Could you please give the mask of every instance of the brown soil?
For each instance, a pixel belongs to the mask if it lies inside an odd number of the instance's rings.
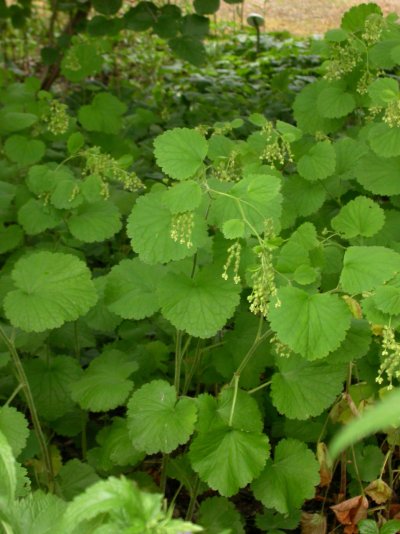
[[[265,31],[288,31],[295,35],[304,36],[315,34],[322,34],[328,29],[338,27],[343,13],[352,6],[364,3],[360,0],[244,0],[243,4],[229,5],[223,2],[217,18],[238,23],[246,22],[246,16],[253,11],[265,17]],[[375,0],[376,4],[380,5],[384,13],[396,12],[400,17],[400,0]]]

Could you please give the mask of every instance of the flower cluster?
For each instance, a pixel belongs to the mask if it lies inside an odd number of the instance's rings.
[[[102,153],[99,147],[95,146],[85,150],[82,154],[85,159],[85,174],[94,174],[99,176],[103,181],[107,179],[113,180],[122,183],[124,189],[135,192],[145,187],[144,185],[135,172],[130,172],[121,168],[117,161],[108,154]]]
[[[50,104],[49,110],[47,114],[45,115],[44,120],[47,124],[48,130],[54,135],[59,135],[63,134],[68,130],[69,124],[69,117],[67,113],[67,106],[57,100],[53,100]]]
[[[400,126],[400,99],[394,99],[389,102],[386,109],[384,114],[383,121],[391,128]]]
[[[385,326],[382,333],[382,351],[381,353],[383,360],[380,366],[376,382],[382,385],[383,381],[382,375],[386,374],[389,384],[388,389],[393,389],[393,383],[392,385],[393,378],[400,379],[400,343],[396,341],[394,331],[391,327]]]
[[[332,59],[328,63],[326,72],[324,78],[330,81],[338,80],[353,70],[359,62],[359,52],[349,44],[344,46],[334,43],[332,46]]]
[[[193,245],[191,238],[194,224],[194,216],[193,212],[186,212],[182,213],[176,214],[172,217],[170,231],[170,236],[174,241],[184,245],[188,248],[191,248]]]
[[[277,356],[282,357],[288,358],[292,353],[291,349],[285,344],[281,342],[276,334],[275,334],[271,337],[270,342]]]
[[[268,219],[264,233],[264,243],[257,253],[259,264],[252,276],[252,280],[253,286],[251,294],[246,298],[250,304],[250,311],[255,314],[261,313],[265,317],[267,317],[270,299],[277,297],[277,289],[275,282],[275,273],[273,265],[273,258],[272,249],[268,244],[268,240],[274,238],[274,233],[272,221]],[[280,299],[276,298],[275,307],[279,307],[281,304]]]
[[[361,95],[363,95],[367,94],[369,86],[374,79],[373,75],[371,74],[369,70],[366,70],[362,75],[358,81],[357,84],[356,88],[357,92]]]
[[[67,69],[75,72],[80,70],[82,66],[78,57],[76,49],[73,45],[68,50],[65,55],[63,63],[65,68]]]
[[[267,121],[267,123],[263,126],[262,131],[267,143],[260,157],[260,159],[274,167],[285,165],[285,162],[293,162],[293,157],[290,145],[273,127],[271,122]]]
[[[380,39],[382,32],[384,28],[385,22],[381,15],[374,13],[369,15],[365,22],[364,34],[363,32],[362,37],[368,44],[368,45],[372,45],[376,43]]]
[[[224,265],[223,269],[222,278],[227,281],[229,277],[228,275],[228,271],[232,264],[233,267],[233,280],[235,284],[240,283],[241,279],[239,273],[240,262],[241,248],[241,244],[237,241],[227,249],[228,254],[227,259]]]
[[[242,176],[242,169],[240,161],[238,154],[233,150],[229,156],[229,157],[220,160],[217,165],[213,169],[213,175],[219,180],[225,182],[236,182],[240,180]]]

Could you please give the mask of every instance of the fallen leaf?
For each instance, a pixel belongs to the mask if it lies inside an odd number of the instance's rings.
[[[315,514],[304,512],[302,512],[301,519],[301,534],[326,534],[327,530],[327,521],[326,517],[320,514],[315,513]]]
[[[329,486],[332,479],[332,472],[331,463],[329,458],[326,443],[320,442],[317,446],[317,457],[320,467],[319,473],[320,475],[320,487],[324,487]]]
[[[330,507],[335,514],[339,522],[343,525],[345,525],[344,534],[355,534],[358,532],[357,523],[361,520],[367,518],[368,500],[363,496],[357,496]]]
[[[387,502],[391,497],[393,492],[390,487],[381,479],[378,479],[371,482],[365,489],[366,494],[374,500],[377,504],[381,504]]]

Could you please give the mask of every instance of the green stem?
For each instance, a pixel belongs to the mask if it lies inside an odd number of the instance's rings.
[[[199,489],[200,485],[200,480],[198,476],[196,476],[196,480],[194,486],[191,496],[186,516],[185,520],[186,519],[187,521],[191,521],[193,516],[196,503]]]
[[[175,386],[177,396],[179,396],[180,384],[181,369],[182,359],[182,349],[181,345],[182,339],[182,331],[177,330],[176,336],[175,359],[174,387]]]
[[[45,436],[42,429],[32,394],[21,360],[13,342],[6,335],[2,328],[0,328],[0,336],[10,352],[13,362],[17,378],[24,392],[28,408],[31,416],[32,422],[39,444],[42,456],[44,461],[47,479],[48,487],[51,492],[54,490],[54,476],[52,463]]]
[[[166,470],[167,472],[167,467],[169,456],[169,454],[167,454],[163,453],[162,458],[161,473],[160,482],[160,486],[162,494],[165,495],[166,487],[167,475]]]
[[[380,472],[379,479],[382,479],[384,473],[389,459],[390,459],[393,452],[392,449],[389,449],[386,454],[382,467]]]
[[[235,374],[234,379],[234,392],[230,414],[228,425],[230,427],[232,427],[235,408],[237,397],[239,381],[239,375]]]
[[[13,392],[8,399],[5,404],[5,406],[9,406],[14,399],[17,395],[22,388],[23,390],[23,386],[20,382],[16,388],[15,388]]]
[[[268,381],[260,385],[259,386],[247,391],[248,394],[253,394],[258,391],[271,385],[272,381]]]
[[[231,384],[232,386],[234,383],[235,377],[240,375],[251,359],[259,346],[272,332],[272,330],[268,330],[263,334],[257,333],[255,340],[240,364],[234,374]],[[260,325],[263,318],[260,316]],[[260,327],[259,330],[260,333]]]

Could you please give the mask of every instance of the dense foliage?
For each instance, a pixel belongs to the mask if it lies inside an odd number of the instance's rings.
[[[0,304],[0,526],[5,533],[171,533],[204,531],[209,533],[280,532],[303,528],[333,529],[340,522],[347,532],[395,534],[399,528],[395,491],[399,489],[400,269],[400,96],[398,70],[400,62],[400,26],[395,15],[384,17],[376,4],[363,4],[344,14],[341,26],[308,46],[284,34],[266,37],[258,54],[251,33],[221,34],[218,25],[203,46],[210,24],[205,16],[216,11],[220,2],[195,0],[195,13],[184,15],[174,6],[142,2],[127,10],[120,0],[77,4],[55,3],[48,43],[43,35],[42,55],[29,63],[12,42],[29,16],[29,1],[0,9],[6,34],[0,78]],[[385,401],[336,441],[330,457],[326,445],[346,425],[383,397]],[[72,27],[67,40],[57,34],[57,24]],[[354,445],[354,432],[365,440]]]

